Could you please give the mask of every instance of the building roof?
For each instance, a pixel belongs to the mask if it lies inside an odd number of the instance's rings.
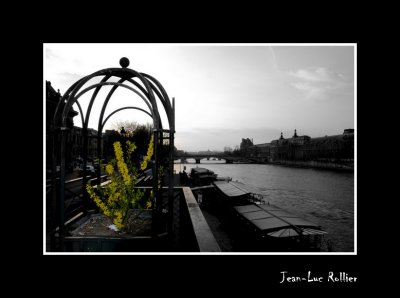
[[[290,213],[276,206],[263,204],[259,205],[253,204],[247,204],[249,205],[235,206],[234,208],[240,215],[259,230],[272,237],[288,237],[297,236],[301,234],[305,235],[326,234],[319,226],[296,215]],[[213,183],[224,195],[230,198],[234,198],[243,197],[253,193],[253,194],[259,192],[252,187],[239,182],[233,182],[217,181]]]
[[[251,223],[258,229],[266,233],[270,236],[279,238],[284,237],[298,236],[300,233],[305,235],[322,234],[327,233],[319,228],[321,227],[300,217],[289,213],[275,206],[269,205],[260,205],[250,204],[252,205],[238,206],[234,207],[237,212]]]
[[[257,144],[253,146],[262,147],[266,147],[271,146],[271,143],[263,143],[261,144]]]
[[[250,193],[249,191],[236,185],[232,182],[220,181],[215,181],[214,183],[216,187],[228,197],[235,197],[244,196]]]

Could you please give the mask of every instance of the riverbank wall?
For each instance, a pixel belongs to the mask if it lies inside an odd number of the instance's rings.
[[[331,170],[350,171],[350,172],[354,171],[354,163],[337,163],[331,162],[309,161],[304,161],[284,160],[274,160],[276,161],[271,161],[267,163],[270,164],[281,165],[293,167],[309,168],[326,169]]]

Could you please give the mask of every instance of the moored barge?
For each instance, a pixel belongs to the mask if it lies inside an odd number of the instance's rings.
[[[243,245],[240,249],[244,251],[305,252],[309,252],[320,251],[325,241],[324,235],[327,234],[322,227],[299,216],[286,211],[276,206],[269,204],[261,193],[257,188],[229,179],[218,181],[215,173],[203,168],[196,168],[191,171],[190,179],[192,183],[192,189],[197,196],[201,201],[202,208],[215,214],[224,227],[230,232],[233,237],[240,240]]]

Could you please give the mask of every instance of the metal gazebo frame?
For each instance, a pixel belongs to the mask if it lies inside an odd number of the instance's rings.
[[[171,102],[163,86],[153,77],[147,74],[138,72],[129,68],[129,60],[123,56],[120,60],[121,68],[109,68],[100,70],[84,77],[73,84],[62,97],[56,108],[52,125],[52,180],[53,198],[56,198],[57,181],[56,176],[57,151],[60,155],[60,168],[59,191],[57,200],[58,206],[57,224],[59,228],[59,249],[64,250],[65,224],[65,212],[64,208],[65,196],[66,144],[67,118],[69,112],[75,102],[79,110],[82,122],[83,148],[83,167],[82,190],[85,210],[88,206],[88,198],[85,187],[87,182],[86,169],[88,154],[88,125],[93,104],[102,86],[112,86],[105,99],[99,117],[97,139],[97,156],[100,160],[102,156],[102,132],[105,125],[111,116],[123,110],[130,109],[138,110],[147,114],[153,119],[154,148],[153,179],[152,189],[155,195],[153,205],[153,224],[161,213],[162,191],[158,189],[158,177],[161,160],[160,151],[162,145],[168,140],[169,153],[168,186],[168,202],[169,216],[168,232],[173,233],[174,220],[173,171],[174,160],[175,108],[174,97]],[[149,111],[133,106],[122,107],[113,111],[104,119],[105,110],[113,94],[118,87],[122,87],[132,91],[142,99],[148,107]],[[81,96],[94,88],[85,116],[78,100]],[[169,129],[164,130],[157,105],[157,98],[161,102],[167,117]],[[97,77],[103,77],[100,83],[93,84],[81,90],[84,85],[91,79]],[[97,170],[97,184],[100,184],[101,170],[99,166]],[[157,237],[156,225],[152,226],[152,236]],[[107,82],[112,77],[119,77],[118,82]],[[138,78],[143,86],[133,79]],[[130,82],[131,85],[124,84]]]

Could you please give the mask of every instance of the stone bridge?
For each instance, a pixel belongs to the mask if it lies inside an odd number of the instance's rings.
[[[201,159],[205,159],[209,160],[214,158],[218,160],[224,160],[227,164],[235,162],[242,162],[246,163],[257,162],[256,160],[252,160],[248,158],[244,157],[227,155],[225,154],[178,154],[173,156],[175,160],[181,159],[179,160],[183,161],[187,159],[194,159],[196,160],[196,164],[199,164]]]

